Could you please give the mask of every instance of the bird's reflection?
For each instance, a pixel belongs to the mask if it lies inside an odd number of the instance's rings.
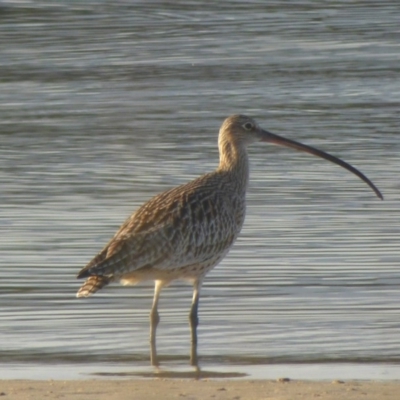
[[[152,378],[185,379],[189,379],[228,378],[242,378],[247,376],[247,374],[242,372],[223,372],[200,369],[199,362],[197,346],[197,341],[192,341],[190,348],[190,366],[193,368],[182,370],[181,362],[179,362],[180,366],[175,369],[173,366],[169,365],[169,361],[183,360],[179,357],[166,355],[159,357],[157,353],[155,334],[150,342],[150,359],[153,370],[149,371],[145,366],[143,370],[137,370],[126,372],[100,372],[93,374],[100,376],[115,376],[120,377],[133,376],[147,378]],[[196,330],[192,330],[192,338],[194,337],[193,334]],[[153,332],[155,333],[154,325],[153,327]],[[161,363],[160,358],[165,363]]]

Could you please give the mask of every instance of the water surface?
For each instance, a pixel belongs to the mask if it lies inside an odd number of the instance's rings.
[[[239,112],[254,116],[265,129],[310,144],[340,157],[362,170],[384,193],[383,203],[355,176],[327,162],[286,149],[260,144],[251,148],[251,175],[246,223],[233,250],[205,281],[200,305],[199,354],[202,365],[214,371],[236,371],[255,377],[262,366],[323,363],[396,365],[400,362],[399,269],[399,229],[400,209],[398,107],[400,99],[399,66],[399,6],[395,0],[376,3],[360,2],[296,1],[286,5],[279,2],[177,2],[86,2],[6,1],[1,2],[0,42],[0,201],[1,323],[0,372],[20,377],[46,376],[52,365],[66,366],[58,376],[68,376],[68,366],[77,371],[145,370],[148,363],[148,318],[153,291],[151,282],[132,288],[112,285],[88,300],[76,300],[75,294],[81,282],[75,280],[76,273],[98,252],[128,215],[152,195],[214,169],[218,163],[217,132],[225,116]],[[160,307],[161,321],[158,332],[158,347],[163,363],[177,369],[188,364],[190,334],[187,320],[191,299],[191,287],[178,283],[163,291]],[[391,377],[400,378],[396,367]]]

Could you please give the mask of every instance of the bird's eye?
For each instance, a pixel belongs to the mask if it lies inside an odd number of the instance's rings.
[[[243,125],[243,126],[245,130],[249,131],[253,129],[254,127],[254,125],[250,122],[248,122]]]

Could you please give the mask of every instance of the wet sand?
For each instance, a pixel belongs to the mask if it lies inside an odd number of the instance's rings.
[[[276,381],[266,380],[206,380],[140,379],[136,380],[80,380],[62,381],[5,380],[0,381],[0,395],[2,399],[23,400],[65,399],[84,400],[118,400],[130,399],[141,400],[179,399],[186,400],[206,399],[231,400],[284,400],[303,399],[336,400],[340,399],[353,400],[359,399],[370,400],[398,400],[400,396],[400,381],[333,381],[329,382],[313,381],[294,381],[282,379]]]

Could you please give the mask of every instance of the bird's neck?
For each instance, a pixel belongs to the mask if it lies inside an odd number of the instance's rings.
[[[221,140],[219,144],[220,161],[218,171],[228,173],[233,184],[237,186],[237,190],[245,194],[247,188],[249,177],[249,163],[246,145],[233,143],[230,141]]]

